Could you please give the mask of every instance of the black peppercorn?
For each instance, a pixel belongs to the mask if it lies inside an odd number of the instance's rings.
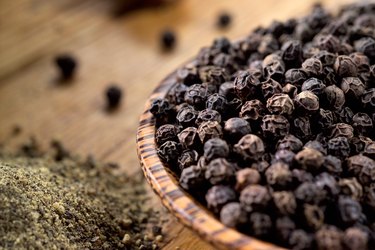
[[[122,92],[120,88],[116,86],[111,86],[109,87],[108,87],[105,94],[107,99],[107,106],[110,108],[114,108],[118,106],[121,100],[122,94]]]
[[[235,143],[233,150],[244,158],[244,159],[257,160],[261,157],[265,150],[264,145],[262,139],[257,136],[252,134],[249,134],[242,137],[236,145]]]
[[[203,122],[198,128],[198,134],[200,139],[202,143],[204,143],[208,140],[212,138],[221,138],[223,135],[222,128],[220,124],[216,121],[210,121],[206,122]]]
[[[311,76],[318,76],[322,74],[323,72],[323,65],[321,61],[317,58],[307,58],[302,64],[302,68]]]
[[[229,227],[239,228],[245,224],[248,220],[246,212],[241,207],[240,203],[236,202],[233,202],[226,204],[222,209],[220,213],[220,219],[223,224]]]
[[[182,170],[179,181],[180,185],[186,190],[192,191],[202,189],[202,188],[204,181],[204,176],[203,172],[198,166],[194,165],[187,167]]]
[[[223,157],[223,158],[228,156],[229,154],[229,147],[226,141],[223,140],[219,138],[211,138],[213,139],[209,139],[204,145],[204,156],[206,160],[208,162],[216,158]]]
[[[220,28],[225,28],[229,26],[231,24],[232,18],[230,14],[226,12],[224,12],[220,14],[217,19],[217,26]]]
[[[284,116],[280,115],[265,115],[262,120],[262,122],[261,127],[264,134],[266,136],[277,138],[287,135],[289,132],[290,126],[289,122]]]
[[[290,97],[286,94],[282,94],[276,93],[278,94],[275,94],[267,100],[267,106],[266,106],[269,111],[274,114],[280,114],[291,115],[294,110],[294,106],[293,102]]]
[[[193,150],[184,150],[178,158],[178,164],[181,171],[186,168],[197,164],[199,155],[197,151]]]
[[[251,121],[255,121],[261,118],[265,115],[266,110],[265,107],[262,102],[256,99],[252,100],[245,102],[241,108],[240,117],[250,122]]]
[[[178,137],[179,141],[183,148],[194,148],[194,146],[198,146],[199,144],[199,138],[197,130],[197,128],[193,127],[187,127],[178,134]]]
[[[361,206],[358,202],[349,197],[345,196],[340,196],[338,200],[338,211],[341,219],[345,224],[352,225],[360,219],[362,215],[362,211]]]
[[[254,236],[261,238],[266,236],[271,233],[272,227],[272,221],[269,215],[263,213],[257,212],[251,214],[249,220],[250,226],[250,230]]]
[[[293,215],[297,209],[297,205],[295,197],[293,193],[288,191],[281,191],[277,192],[274,192],[272,195],[273,201],[280,214],[285,215]]]
[[[318,250],[325,250],[338,249],[336,250],[342,249],[342,244],[341,244],[343,236],[343,235],[342,231],[337,228],[336,227],[331,225],[327,226],[329,225],[323,227],[315,233],[315,239],[317,246]]]
[[[236,183],[235,187],[238,192],[242,191],[244,188],[250,185],[259,183],[261,179],[261,177],[258,171],[254,169],[250,168],[245,168],[236,172]]]
[[[204,122],[215,121],[220,123],[221,121],[221,115],[218,111],[210,109],[205,109],[199,112],[197,118],[196,116],[195,124],[199,126],[200,125]]]
[[[160,145],[167,141],[171,140],[172,141],[177,141],[177,135],[179,132],[179,128],[176,126],[172,124],[167,124],[160,126],[157,130],[155,136],[157,144]]]
[[[369,237],[367,233],[359,228],[355,227],[351,227],[347,229],[346,229],[344,233],[343,239],[343,243],[346,249],[351,250],[364,249],[364,250],[368,249],[368,245]]]
[[[239,199],[241,204],[245,211],[250,212],[256,211],[263,208],[267,207],[271,199],[271,197],[268,191],[265,187],[258,185],[250,185],[241,191],[240,197]]]
[[[165,30],[161,33],[160,38],[161,44],[163,49],[169,50],[173,48],[175,46],[176,42],[176,37],[175,33],[171,30]]]
[[[157,151],[158,154],[163,161],[172,165],[177,159],[178,158],[181,146],[176,142],[174,141],[168,141],[159,146],[159,147]]]
[[[150,111],[159,123],[167,123],[172,115],[173,115],[173,108],[172,106],[167,100],[163,99],[154,99],[151,104]]]
[[[188,105],[186,106],[181,108],[178,112],[176,116],[176,121],[177,119],[178,123],[184,127],[186,127],[194,125],[197,117],[198,115],[198,113],[192,106]]]
[[[341,189],[340,193],[350,197],[355,200],[359,201],[362,198],[363,194],[363,190],[362,185],[358,182],[356,178],[350,178],[344,179],[346,178],[339,180],[340,191]]]
[[[309,234],[303,230],[299,229],[292,231],[288,240],[289,246],[293,249],[303,250],[306,249],[310,249],[312,246],[313,241],[313,237]]]
[[[219,213],[222,207],[226,204],[235,200],[236,196],[235,191],[231,188],[227,186],[221,185],[215,185],[209,189],[206,195],[206,200],[208,208],[215,213]]]
[[[248,122],[244,119],[236,117],[228,119],[225,123],[224,128],[224,132],[226,135],[228,141],[236,142],[240,139],[245,135],[251,133],[251,128]]]
[[[304,91],[310,91],[316,95],[319,96],[323,91],[323,90],[326,86],[322,81],[316,78],[308,78],[302,85],[301,90]]]
[[[299,152],[297,151],[301,150],[303,145],[301,140],[294,136],[295,135],[288,134],[283,138],[278,141],[276,147],[278,150],[282,150],[285,149],[290,150],[294,152]]]
[[[276,189],[285,189],[292,181],[292,173],[290,170],[288,165],[282,162],[275,162],[277,163],[273,163],[266,171],[265,174],[267,182],[269,185]]]
[[[319,110],[319,99],[313,92],[309,91],[302,91],[294,98],[294,102],[298,111],[301,113],[306,113],[308,114],[315,111]]]
[[[277,93],[281,93],[282,91],[282,86],[276,81],[271,78],[270,78],[263,82],[262,83],[261,88],[263,96],[267,99],[271,97],[272,96]]]
[[[327,144],[328,149],[328,153],[329,153],[340,158],[344,158],[350,155],[350,148],[347,137],[342,137],[339,137],[333,138],[328,141],[328,146]]]
[[[203,109],[205,107],[205,103],[208,96],[208,92],[207,88],[200,84],[193,84],[195,85],[191,85],[186,91],[184,99],[185,99],[185,102],[193,106],[199,110]]]
[[[55,59],[55,63],[57,67],[58,67],[61,74],[61,77],[66,80],[67,79],[71,78],[74,74],[77,67],[77,62],[75,58],[71,55],[65,54],[61,54],[63,55],[58,55]]]
[[[237,74],[237,76],[234,81],[234,85],[235,91],[237,95],[240,99],[245,100],[252,96],[255,96],[257,91],[257,86],[260,85],[260,80],[249,71],[241,71],[241,72]]]
[[[234,180],[235,170],[235,165],[229,162],[224,158],[217,158],[213,160],[207,165],[207,167],[205,173],[205,177],[212,185],[223,184],[229,184]]]
[[[334,64],[334,69],[337,75],[338,75],[341,77],[353,77],[357,76],[357,66],[349,56],[341,55],[337,57]]]

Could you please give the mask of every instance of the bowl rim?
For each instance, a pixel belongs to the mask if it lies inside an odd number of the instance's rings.
[[[178,220],[198,234],[202,238],[216,247],[227,249],[254,250],[278,250],[285,249],[270,243],[264,242],[255,238],[246,235],[224,225],[184,190],[179,185],[173,173],[164,164],[159,157],[157,153],[155,138],[155,120],[153,116],[149,111],[152,101],[158,98],[164,98],[169,90],[176,82],[177,69],[164,79],[154,90],[145,105],[144,111],[140,117],[136,140],[137,146],[137,151],[141,167],[145,177],[155,193],[159,196],[163,204]],[[194,65],[194,61],[191,61],[183,66]]]

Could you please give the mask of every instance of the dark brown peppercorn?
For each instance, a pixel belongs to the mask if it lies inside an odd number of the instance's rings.
[[[326,197],[325,196],[324,191],[319,188],[315,183],[309,182],[304,182],[298,186],[294,192],[295,192],[296,199],[302,202],[302,203],[317,204],[322,200]]]
[[[227,107],[227,101],[225,97],[216,93],[214,94],[209,96],[206,102],[206,108],[209,109],[215,110],[221,113],[225,112],[225,111]]]
[[[317,249],[320,250],[331,250],[333,249],[338,250],[342,250],[343,248],[341,242],[343,237],[343,233],[337,228],[335,226],[327,225],[322,228],[315,233],[315,240],[317,245]]]
[[[215,213],[219,213],[222,207],[226,204],[235,200],[236,196],[235,191],[231,188],[227,186],[220,185],[216,185],[216,186],[211,187],[208,191],[206,195],[206,200],[208,208]]]
[[[317,58],[307,58],[302,64],[302,68],[311,76],[318,76],[322,74],[323,72],[323,66],[321,61]]]
[[[369,110],[374,110],[375,108],[375,88],[369,88],[371,89],[367,89],[363,94],[361,100],[362,98],[362,102],[363,106]]]
[[[184,102],[184,98],[186,91],[188,87],[185,84],[181,83],[176,83],[169,91],[167,97],[167,98],[172,104],[177,105],[178,105]]]
[[[118,86],[112,85],[114,86],[109,86],[106,90],[105,94],[107,102],[107,106],[110,110],[111,109],[118,107],[120,103],[122,95],[122,91]]]
[[[201,169],[195,165],[192,165],[182,170],[179,181],[180,185],[186,190],[190,190],[191,191],[196,190],[200,188],[202,188],[204,177],[203,173]]]
[[[220,28],[226,28],[231,24],[232,18],[230,14],[226,12],[224,12],[220,14],[217,19],[217,26]]]
[[[267,169],[268,168],[270,164],[265,160],[261,160],[263,161],[256,162],[251,164],[251,168],[256,170],[257,171],[261,174],[264,174]]]
[[[279,150],[275,152],[274,158],[272,162],[272,163],[277,162],[282,162],[290,166],[293,165],[295,154],[295,153],[289,150],[283,149],[284,150]]]
[[[240,117],[250,122],[251,121],[255,121],[261,118],[265,115],[265,111],[266,111],[265,107],[261,101],[255,99],[245,102],[244,104],[241,108]]]
[[[55,63],[57,67],[58,67],[61,74],[62,79],[66,80],[72,77],[74,74],[77,67],[77,63],[76,59],[72,56],[67,54],[62,54],[64,55],[58,55],[55,59]]]
[[[187,127],[178,134],[178,138],[183,148],[192,148],[193,150],[194,146],[200,145],[199,144],[199,138],[197,130],[197,128],[193,127]]]
[[[259,79],[255,76],[249,71],[241,71],[241,72],[237,74],[237,76],[234,81],[234,86],[236,93],[239,98],[243,100],[247,100],[250,97],[254,97],[257,91],[256,87],[261,84],[260,83]]]
[[[296,200],[294,195],[292,192],[284,191],[280,191],[278,192],[274,192],[272,195],[273,201],[275,205],[275,206],[278,210],[278,212],[282,215],[292,215],[295,213],[297,206]]]
[[[262,213],[256,212],[251,214],[249,220],[250,226],[250,230],[254,236],[262,238],[262,237],[266,236],[271,232],[272,228],[272,221],[269,215]]]
[[[155,136],[157,144],[160,145],[167,141],[171,140],[172,141],[177,141],[177,135],[179,132],[179,128],[176,126],[172,124],[167,124],[160,126],[157,130]]]
[[[333,85],[326,87],[323,91],[324,95],[323,100],[325,105],[327,109],[334,110],[340,110],[344,104],[345,102],[345,97],[344,93],[341,89],[334,85]]]
[[[344,178],[339,181],[340,191],[341,189],[340,193],[348,196],[355,200],[359,201],[362,198],[363,194],[363,189],[361,185],[357,180],[356,178],[350,178],[344,179]]]
[[[282,91],[282,86],[276,81],[271,78],[270,78],[263,82],[262,83],[261,88],[264,98],[268,99],[269,98],[275,94],[277,93],[281,93]]]
[[[279,55],[274,54],[270,54],[263,59],[262,65],[265,77],[267,78],[271,78],[277,81],[282,79],[285,72],[285,65],[283,61]]]
[[[325,196],[326,199],[330,199],[335,200],[340,190],[339,191],[339,186],[334,176],[333,176],[326,172],[324,172],[315,177],[315,183],[319,189],[324,190]]]
[[[347,124],[343,123],[337,123],[331,127],[331,130],[329,135],[330,138],[341,137],[345,137],[349,139],[353,137],[354,130],[353,127]]]
[[[344,79],[343,77],[341,84],[341,88],[343,91],[346,97],[350,100],[354,99],[359,100],[365,90],[365,86],[362,82],[358,77],[345,77]]]
[[[198,115],[198,113],[192,106],[188,105],[186,106],[181,108],[178,112],[176,116],[176,121],[177,119],[178,123],[184,127],[186,127],[194,125],[197,117]]]
[[[204,108],[205,107],[205,103],[208,95],[208,91],[207,88],[200,84],[195,84],[191,86],[186,90],[186,91],[184,99],[185,99],[185,102],[193,106],[199,110]]]
[[[375,58],[375,41],[373,38],[369,37],[365,37],[360,39],[354,43],[354,48],[355,46],[356,51],[361,52],[370,58]]]
[[[313,175],[311,173],[301,169],[293,169],[292,172],[293,183],[297,185],[299,185],[306,182],[312,182],[313,180]]]
[[[349,140],[345,137],[337,137],[329,140],[327,145],[328,153],[333,155],[339,158],[344,158],[349,156],[350,152],[350,147],[348,141]]]
[[[311,249],[311,247],[313,242],[313,238],[311,235],[304,231],[300,229],[297,229],[292,232],[289,238],[288,242],[291,249],[300,250],[304,250]]]
[[[330,155],[329,155],[325,157],[323,165],[324,170],[331,174],[339,177],[343,170],[342,168],[342,164],[340,159],[334,156]]]
[[[175,46],[176,42],[176,37],[175,33],[171,30],[165,30],[161,33],[160,38],[161,44],[163,49],[169,50],[173,48]]]
[[[292,114],[294,110],[294,106],[293,102],[290,97],[286,94],[282,94],[276,93],[278,94],[275,94],[267,100],[267,106],[266,106],[269,111],[274,114],[281,114],[290,115]]]
[[[296,154],[295,159],[301,168],[310,171],[315,171],[319,169],[322,165],[324,162],[324,157],[322,153],[314,149],[310,148],[304,148],[304,149]]]
[[[190,86],[194,84],[198,84],[201,83],[201,79],[199,78],[199,74],[197,68],[193,66],[187,66],[182,68],[177,71],[177,77],[179,80],[180,81],[187,86]]]
[[[186,150],[182,152],[182,153],[178,158],[178,163],[180,170],[182,170],[193,165],[196,165],[198,161],[199,155],[197,151],[193,150]]]
[[[262,120],[261,128],[265,136],[273,137],[276,138],[284,136],[288,134],[289,133],[290,125],[288,121],[284,116],[280,115],[265,115]]]
[[[283,241],[288,241],[289,238],[292,232],[295,230],[296,226],[294,222],[291,218],[287,216],[282,216],[284,217],[279,217],[277,218],[275,223],[275,227],[277,234],[278,238]]]
[[[261,177],[258,171],[254,169],[250,168],[245,168],[236,172],[236,182],[235,189],[239,192],[243,190],[246,187],[253,184],[257,184],[260,182],[261,178]]]
[[[293,133],[300,138],[305,139],[306,139],[310,138],[312,134],[310,122],[309,118],[306,116],[301,116],[303,117],[298,117],[294,119],[293,124],[293,130],[292,128]]]
[[[324,211],[319,207],[315,205],[305,204],[304,203],[303,212],[305,221],[308,227],[313,229],[316,230],[320,228],[321,228],[324,223]]]
[[[167,123],[172,114],[173,110],[173,108],[172,106],[167,100],[163,99],[154,99],[151,104],[150,111],[159,123]]]
[[[345,247],[345,249],[352,250],[356,250],[360,249],[367,250],[368,248],[368,242],[369,238],[368,234],[364,231],[356,227],[351,227],[347,229],[346,229],[344,233],[343,239],[343,243]]]
[[[313,92],[309,91],[303,91],[294,97],[294,102],[298,111],[305,114],[307,113],[308,114],[315,111],[319,110],[319,99]]]
[[[231,100],[236,97],[234,86],[233,82],[226,82],[222,84],[221,84],[219,88],[219,94],[226,97],[228,99],[226,100]]]
[[[324,147],[320,141],[316,140],[311,140],[313,141],[308,141],[304,146],[304,148],[309,148],[314,149],[320,152],[324,155],[328,154],[327,153],[326,149]]]
[[[357,76],[357,67],[353,60],[349,57],[349,56],[341,55],[337,57],[334,64],[334,69],[337,75],[338,75],[341,77],[353,77]]]
[[[267,207],[271,199],[271,197],[268,191],[265,187],[258,185],[250,185],[241,191],[241,192],[239,200],[240,200],[241,205],[244,209],[245,211],[250,212],[256,211],[260,209]]]
[[[204,156],[206,160],[208,162],[216,158],[220,158],[220,157],[224,158],[228,156],[229,154],[229,147],[226,141],[223,140],[219,138],[211,138],[213,139],[209,139],[204,145]]]
[[[346,224],[352,225],[360,219],[362,215],[362,211],[361,206],[358,202],[349,197],[344,196],[340,196],[338,200],[338,210],[341,220]]]
[[[225,225],[229,227],[239,228],[240,227],[244,225],[248,220],[246,212],[242,209],[240,203],[236,202],[232,202],[227,204],[222,208],[222,209],[220,213],[220,221]]]
[[[294,69],[289,69],[285,74],[285,81],[286,83],[290,83],[294,85],[300,85],[306,80],[308,76],[306,72],[302,69],[292,68]]]
[[[200,139],[202,143],[204,143],[208,140],[212,138],[221,138],[223,135],[222,128],[220,124],[216,121],[210,121],[206,122],[203,122],[198,128],[198,134]]]
[[[226,135],[228,141],[231,141],[236,142],[240,139],[245,135],[251,133],[251,128],[248,122],[244,119],[236,117],[228,119],[225,123],[224,128],[224,132]]]
[[[323,91],[323,90],[326,86],[322,81],[316,78],[308,78],[302,85],[301,90],[304,91],[310,91],[316,95],[319,96]]]
[[[290,150],[294,152],[297,152],[301,150],[303,145],[301,140],[294,136],[295,135],[288,134],[283,138],[278,141],[276,146],[277,150],[281,150],[285,149]]]
[[[277,162],[275,163],[274,163],[267,169],[265,173],[266,179],[268,184],[274,188],[279,189],[283,189],[287,187],[292,181],[292,173],[289,168],[288,165],[282,162]]]
[[[157,152],[161,159],[165,162],[170,164],[174,163],[177,159],[179,155],[181,146],[178,143],[174,141],[168,141],[164,143],[159,147]]]
[[[294,66],[298,66],[301,63],[302,59],[302,46],[301,41],[297,40],[290,40],[283,44],[282,49],[281,47],[282,54],[282,58],[284,62],[288,65]]]
[[[210,121],[214,122],[215,121],[219,123],[221,122],[221,115],[218,111],[210,109],[205,109],[199,112],[197,118],[196,116],[195,124],[199,126],[200,125],[204,122],[208,122]]]
[[[224,158],[219,158],[212,160],[207,166],[205,173],[205,177],[212,185],[221,184],[229,184],[234,180],[235,170],[235,166]]]
[[[373,128],[373,124],[372,120],[369,115],[365,113],[359,112],[354,115],[352,119],[353,119],[353,126],[359,134],[363,135],[367,135],[368,133],[372,132]]]
[[[335,113],[336,119],[337,117],[338,122],[346,123],[347,124],[351,123],[352,119],[352,118],[354,115],[353,111],[348,107],[343,107],[340,111],[336,112]]]
[[[264,145],[262,139],[257,136],[252,134],[249,134],[242,137],[236,145],[235,143],[234,148],[233,148],[235,152],[243,157],[243,159],[248,160],[246,159],[253,160],[257,160],[262,156],[265,151]]]

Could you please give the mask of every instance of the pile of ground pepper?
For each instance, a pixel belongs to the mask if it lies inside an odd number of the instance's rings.
[[[133,176],[113,174],[114,164],[104,164],[98,163],[91,157],[84,159],[73,156],[58,143],[53,144],[54,150],[48,153],[41,153],[34,142],[23,145],[22,150],[16,154],[0,151],[0,248],[25,249],[151,249],[158,249],[156,242],[160,237],[159,216],[158,212],[146,206],[147,194],[144,188],[141,175]],[[148,233],[151,224],[154,225],[154,234]]]

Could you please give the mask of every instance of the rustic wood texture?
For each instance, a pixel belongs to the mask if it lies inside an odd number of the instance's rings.
[[[139,117],[142,112],[145,102],[152,91],[165,76],[197,53],[199,48],[210,43],[215,37],[224,35],[232,39],[243,36],[258,25],[266,25],[274,19],[284,20],[290,17],[303,16],[316,0],[270,0],[256,1],[238,0],[234,1],[224,0],[175,0],[173,4],[158,8],[137,10],[115,19],[111,14],[116,1],[86,0],[0,0],[0,142],[8,141],[12,145],[16,145],[26,137],[33,135],[37,137],[45,148],[52,138],[60,139],[69,149],[83,155],[92,154],[103,161],[115,161],[121,164],[121,170],[133,174],[139,174],[140,170],[136,152],[135,137]],[[212,249],[189,230],[174,221],[170,215],[170,222],[166,227],[165,249]],[[61,52],[70,52],[78,57],[80,65],[77,76],[68,84],[59,84],[56,70],[52,62],[55,54]],[[103,92],[106,86],[113,82],[119,84],[125,90],[125,97],[121,106],[117,111],[110,113],[105,112]],[[172,53],[164,53],[159,49],[158,34],[166,27],[172,27],[178,34],[178,45]],[[224,9],[234,16],[232,28],[223,31],[215,28],[216,15]],[[326,0],[321,2],[333,11],[350,0]],[[23,128],[22,136],[10,141],[9,134],[15,123]],[[155,195],[154,206],[162,206]]]

